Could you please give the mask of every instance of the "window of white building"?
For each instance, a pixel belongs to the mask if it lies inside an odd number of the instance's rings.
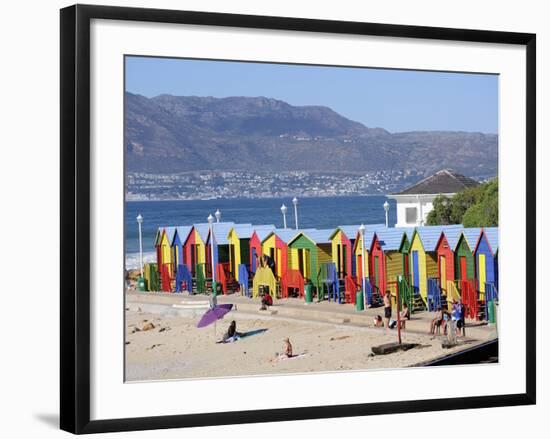
[[[408,207],[405,209],[406,217],[406,223],[409,224],[416,224],[418,215],[417,212],[417,207]]]

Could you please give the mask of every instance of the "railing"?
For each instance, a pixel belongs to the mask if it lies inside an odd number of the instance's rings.
[[[249,274],[248,269],[246,264],[239,264],[238,267],[238,274],[239,284],[240,290],[242,294],[248,297],[250,297],[249,285]]]
[[[427,296],[427,301],[428,311],[434,311],[439,308],[443,309],[441,294],[441,289],[438,282],[438,278],[428,278],[428,282],[427,287],[428,287]]]
[[[200,263],[195,265],[195,272],[196,284],[197,292],[202,294],[206,293],[206,282],[205,269],[205,265],[204,263]]]
[[[356,282],[356,278],[348,274],[345,278],[345,302],[348,303],[356,304],[356,292],[362,287]]]
[[[300,297],[304,297],[305,286],[305,282],[303,276],[299,270],[291,269],[287,269],[283,275],[281,279],[281,296],[284,298],[288,298],[288,291],[290,288],[294,288],[298,289],[298,293]]]
[[[166,264],[162,264],[161,269],[160,276],[161,274],[161,287],[162,291],[169,292],[173,291],[172,290],[171,286],[172,278],[171,274],[173,271],[172,264],[170,263],[164,263]]]
[[[410,312],[414,312],[414,291],[412,287],[405,276],[401,276],[397,278],[397,283],[399,290],[399,294],[401,305],[402,308],[406,304]]]
[[[466,308],[466,316],[472,319],[478,319],[479,306],[478,299],[478,293],[476,289],[476,284],[475,280],[463,280],[459,281],[458,280],[461,293],[463,303]]]
[[[192,277],[187,265],[183,264],[179,264],[177,269],[176,276],[176,283],[175,288],[176,292],[180,292],[186,290],[192,294]]]
[[[224,264],[220,263],[218,263],[216,269],[216,282],[221,285],[223,294],[227,294],[228,289],[227,286],[228,280],[228,276],[225,270],[225,268]]]
[[[339,282],[338,278],[337,271],[335,264],[331,262],[332,263],[322,263],[317,274],[317,285],[319,286],[320,294],[324,298],[324,287],[327,286],[328,298],[329,302],[332,299],[341,303],[342,303],[340,295],[339,286]],[[322,297],[318,297],[320,300]]]

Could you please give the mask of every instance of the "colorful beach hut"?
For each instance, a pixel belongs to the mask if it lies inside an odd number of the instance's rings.
[[[405,247],[404,243],[415,229],[409,228],[389,228],[381,227],[376,230],[373,236],[369,250],[369,265],[370,281],[375,290],[383,294],[388,290],[394,298],[397,293],[397,288],[398,276],[406,276],[407,270],[406,254],[402,253],[401,249]]]
[[[258,266],[259,266],[262,255],[262,241],[274,230],[262,229],[255,229],[250,239],[250,272],[255,273]]]
[[[476,264],[476,277],[478,281],[478,289],[482,300],[487,292],[491,292],[498,291],[498,260],[497,256],[499,241],[499,235],[498,227],[488,227],[481,230],[474,252]]]
[[[336,228],[330,237],[332,246],[332,260],[336,266],[339,279],[344,279],[349,275],[353,277],[357,276],[357,266],[356,268],[357,258],[354,252],[355,244],[358,234],[359,225],[341,225]],[[384,223],[364,226],[370,230],[385,228]],[[368,254],[368,245],[366,251]]]
[[[186,241],[193,228],[192,226],[176,226],[174,234],[171,243],[172,248],[176,266],[185,264],[185,255],[183,243]]]
[[[229,253],[229,245],[228,236],[229,232],[236,224],[232,222],[218,222],[211,225],[212,232],[213,236],[210,235],[210,227],[209,225],[205,241],[205,261],[206,277],[212,277],[214,281],[218,281],[218,277],[222,278],[220,281],[224,278],[234,279],[229,271],[229,262],[230,258]],[[212,274],[212,264],[216,269],[216,272]],[[251,224],[242,224],[242,226],[251,226]],[[213,258],[213,264],[212,263],[212,256]]]
[[[425,226],[417,227],[414,232],[411,240],[409,265],[414,292],[421,297],[428,308],[428,287],[429,279],[436,283],[439,276],[439,271],[437,255],[437,246],[442,232],[448,231],[450,233],[464,229],[462,225],[451,225],[447,226]]]
[[[183,251],[185,255],[184,259],[194,278],[197,274],[196,270],[198,265],[203,266],[205,262],[205,242],[209,228],[209,223],[199,223],[193,225],[191,230],[187,238],[183,244]],[[205,274],[203,270],[202,274]]]
[[[454,250],[462,233],[463,228],[446,228],[441,234],[436,246],[436,252],[438,264],[438,269],[439,283],[442,294],[446,297],[448,306],[450,306],[453,299],[460,299],[460,294],[455,281],[455,255]]]
[[[248,267],[251,267],[251,247],[250,242],[252,237],[256,230],[269,232],[275,229],[275,225],[260,225],[256,226],[248,225],[234,225],[229,232],[227,238],[229,245],[229,269],[233,277],[239,282],[239,267],[242,263]]]
[[[305,280],[309,280],[315,287],[318,291],[322,285],[322,280],[320,270],[322,265],[332,263],[332,256],[331,258],[332,246],[330,238],[333,231],[332,229],[325,229],[321,230],[314,230],[300,231],[288,242],[290,263],[289,267],[300,271]]]
[[[175,273],[175,255],[171,245],[175,231],[175,227],[160,227],[155,240],[155,245],[157,249],[157,258],[158,268],[161,279],[161,286],[162,290],[167,292],[171,291],[171,282]]]
[[[479,296],[477,290],[475,259],[474,252],[481,232],[481,228],[465,228],[462,232],[455,248],[455,276],[462,300],[466,308],[466,313],[469,318],[480,319],[479,310]]]

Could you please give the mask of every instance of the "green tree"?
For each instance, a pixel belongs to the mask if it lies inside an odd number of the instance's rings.
[[[462,224],[466,227],[498,226],[498,178],[496,178],[475,188],[470,188],[460,192],[451,198],[441,195],[435,198],[433,205],[434,209],[429,213],[427,221],[428,225],[437,225]]]

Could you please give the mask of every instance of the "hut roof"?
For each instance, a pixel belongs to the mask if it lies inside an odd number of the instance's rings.
[[[401,247],[404,235],[411,236],[415,228],[387,228],[383,227],[385,228],[376,231],[375,233],[381,246],[384,251],[397,250]]]
[[[242,226],[246,226],[251,227],[251,224],[236,224],[232,222],[221,222],[217,223],[213,223],[212,226],[215,242],[218,245],[225,245],[229,244],[228,237],[229,232],[233,227]],[[207,240],[205,240],[205,243],[210,240],[209,231],[209,226],[207,232]]]
[[[291,241],[301,233],[314,231],[317,230],[312,228],[310,229],[298,229],[300,230],[292,229],[288,229],[281,228],[279,229],[275,229],[264,236],[261,240],[262,243],[268,239],[271,235],[275,234],[282,241],[287,244]]]
[[[482,228],[464,228],[461,234],[465,238],[466,242],[470,248],[471,251],[474,251],[478,241]]]
[[[161,227],[158,227],[155,237],[154,244],[155,246],[160,244],[160,239],[165,228],[164,226],[159,226]]]
[[[432,226],[421,226],[416,228],[415,230],[420,237],[423,246],[425,251],[435,251],[440,238],[442,233],[448,234],[453,237],[454,237],[456,233],[459,237],[464,228],[461,224],[456,225]]]
[[[486,227],[488,228],[483,228],[483,231],[486,237],[493,255],[498,251],[499,245],[499,232],[498,227]],[[481,232],[479,238],[480,240],[481,238]]]
[[[295,235],[291,241],[294,241],[298,236],[298,235],[302,234],[312,241],[315,245],[330,243],[331,241],[331,237],[333,229],[314,229],[310,230],[304,230]]]
[[[165,227],[164,230],[167,236],[168,241],[170,244],[171,245],[176,231],[176,227]]]
[[[331,239],[338,231],[342,231],[349,239],[356,239],[360,225],[340,225],[335,229],[331,235]],[[385,224],[369,224],[365,226],[366,230],[377,230],[386,228]]]
[[[175,228],[175,232],[171,241],[171,247],[172,245],[173,247],[176,236],[178,236],[180,240],[181,243],[184,243],[192,229],[192,226],[178,226],[176,227]]]
[[[471,178],[458,173],[450,169],[443,169],[409,187],[400,192],[391,195],[412,195],[435,194],[453,194],[461,191],[465,189],[478,186],[479,182]]]
[[[247,225],[237,224],[229,230],[228,235],[233,229],[241,240],[242,239],[250,238],[254,232],[265,231],[268,233],[275,229],[275,225]]]

